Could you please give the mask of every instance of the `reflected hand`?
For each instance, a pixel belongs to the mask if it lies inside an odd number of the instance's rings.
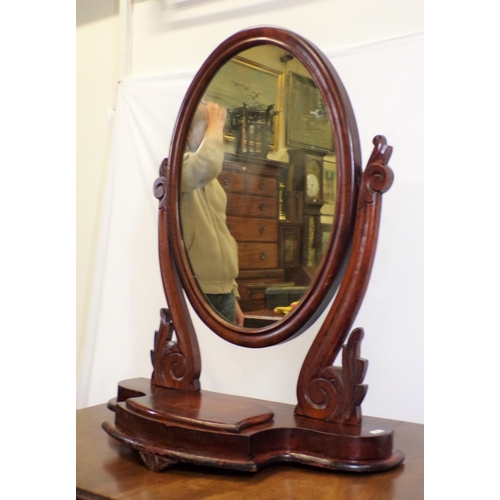
[[[213,102],[207,104],[206,112],[207,126],[205,136],[212,137],[222,142],[223,140],[223,132],[226,120],[227,113],[226,109]]]
[[[236,325],[242,327],[244,326],[244,315],[240,307],[238,300],[236,300],[235,303],[236,324]]]

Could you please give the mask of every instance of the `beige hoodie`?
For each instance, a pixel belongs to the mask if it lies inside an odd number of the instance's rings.
[[[234,291],[237,298],[239,297],[235,280],[239,273],[237,244],[227,228],[226,217],[227,196],[217,179],[222,167],[224,156],[223,146],[216,140],[206,137],[196,152],[184,154],[181,178],[181,201],[180,214],[184,243],[193,273],[202,291],[206,294],[224,294]]]

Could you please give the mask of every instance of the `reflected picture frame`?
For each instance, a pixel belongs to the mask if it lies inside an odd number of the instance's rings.
[[[288,91],[286,121],[286,143],[292,147],[301,147],[322,152],[331,153],[335,151],[333,134],[323,98],[313,79],[294,72],[289,72],[287,77],[288,83]]]

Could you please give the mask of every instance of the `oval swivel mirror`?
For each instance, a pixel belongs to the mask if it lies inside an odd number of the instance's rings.
[[[376,417],[362,423],[360,406],[367,389],[363,382],[368,362],[360,357],[361,327],[349,332],[362,302],[372,268],[380,219],[382,194],[390,188],[394,174],[387,165],[392,149],[381,135],[374,139],[374,151],[362,173],[357,130],[349,100],[340,80],[328,60],[309,42],[281,28],[257,27],[237,33],[219,46],[200,69],[187,93],[175,129],[169,161],[164,160],[154,194],[159,200],[159,245],[161,273],[169,308],[161,310],[160,329],[155,333],[152,378],[121,381],[113,407],[116,412],[115,425],[105,421],[103,428],[112,436],[137,450],[146,466],[158,472],[180,462],[251,471],[280,460],[343,471],[374,472],[398,466],[405,456],[393,448],[394,427]],[[196,335],[183,294],[184,289],[199,317],[222,338],[245,347],[265,347],[285,341],[303,332],[319,315],[336,291],[336,296],[304,360],[297,383],[297,405],[290,405],[200,390],[201,358]],[[342,351],[341,366],[332,365]],[[289,313],[279,320],[282,308]]]
[[[196,312],[209,327],[224,339],[239,345],[258,347],[273,345],[300,334],[315,320],[338,287],[354,223],[355,188],[360,174],[360,157],[357,130],[349,100],[340,80],[330,63],[314,46],[293,33],[277,28],[255,28],[236,34],[218,47],[198,72],[184,100],[172,143],[169,185],[168,225],[173,236],[174,253],[183,285]]]

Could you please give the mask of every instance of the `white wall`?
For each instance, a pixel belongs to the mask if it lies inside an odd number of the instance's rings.
[[[133,73],[137,75],[197,69],[217,45],[236,31],[251,26],[264,24],[286,27],[307,38],[323,50],[368,43],[423,31],[423,2],[419,0],[266,0],[210,1],[200,2],[204,7],[177,9],[168,6],[177,2],[159,0],[134,3]]]
[[[371,286],[355,326],[364,326],[367,332],[361,354],[370,360],[366,383],[370,385],[363,409],[363,413],[423,422],[423,332],[422,289],[423,281],[421,191],[422,174],[418,141],[422,133],[422,51],[412,49],[413,65],[398,64],[397,54],[389,61],[365,58],[366,84],[344,81],[356,114],[363,118],[359,123],[364,162],[368,158],[373,135],[393,133],[387,139],[396,147],[391,164],[396,173],[396,182],[384,201],[380,243]],[[131,73],[135,76],[195,71],[216,46],[235,31],[255,24],[274,24],[294,30],[307,38],[330,55],[349,53],[349,46],[371,47],[373,43],[399,38],[411,44],[412,34],[423,32],[423,4],[419,1],[292,1],[260,1],[260,8],[248,8],[256,1],[208,2],[194,10],[172,10],[173,2],[151,0],[133,3],[131,26]],[[118,46],[120,21],[116,13],[117,2],[79,1],[83,12],[93,12],[104,5],[109,8],[95,19],[80,23],[77,30],[78,91],[77,95],[78,133],[77,165],[78,196],[77,325],[79,358],[88,346],[89,316],[93,275],[108,151],[107,115],[114,102],[123,47]],[[225,345],[197,322],[203,355],[202,387],[257,396],[265,389],[276,399],[293,402],[296,373],[316,330],[316,326],[296,341],[269,349],[256,363],[253,351]],[[388,79],[403,82],[404,86],[384,103],[377,100],[378,90],[383,91]],[[384,122],[386,105],[393,108],[402,105],[399,128]],[[224,385],[225,369],[243,367],[228,385]],[[395,230],[413,236],[394,242],[387,233]],[[263,361],[267,363],[260,374],[249,373],[255,364],[262,366]],[[273,370],[278,373],[278,383],[269,390]],[[138,362],[136,376],[148,376]],[[118,380],[100,380],[101,384],[115,386]],[[86,404],[102,403],[99,398],[86,398]],[[337,69],[342,77],[342,57],[338,57]],[[165,137],[165,157],[168,153],[170,137]],[[125,355],[132,358],[140,354],[131,351]],[[216,358],[222,354],[225,361],[219,364]],[[143,333],[152,339],[152,329]],[[279,359],[277,368],[270,362]],[[400,74],[402,66],[409,74]],[[149,354],[140,352],[141,359]],[[378,311],[390,311],[384,316]],[[152,319],[156,326],[158,316]]]
[[[119,30],[118,6],[116,0],[86,0],[77,2],[76,59],[76,193],[76,209],[77,213],[76,232],[76,318],[77,350],[77,375],[80,371],[82,350],[85,340],[90,299],[90,292],[92,288],[95,258],[104,185],[108,163],[109,137],[108,117],[115,103],[118,77]]]

